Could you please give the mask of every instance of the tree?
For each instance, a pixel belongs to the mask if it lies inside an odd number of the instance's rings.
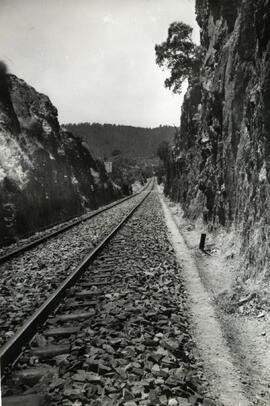
[[[188,25],[182,22],[173,22],[169,27],[167,40],[160,44],[155,46],[156,60],[157,65],[163,68],[167,68],[170,72],[170,77],[165,80],[165,87],[171,88],[174,93],[181,93],[181,86],[185,79],[190,79],[193,74],[198,74],[200,67],[202,56],[202,52],[201,47],[194,44],[191,37],[193,29]]]
[[[169,156],[169,152],[170,148],[169,147],[169,143],[166,141],[164,141],[159,144],[157,152],[157,156],[161,159],[159,160],[163,161],[165,165],[167,161]]]

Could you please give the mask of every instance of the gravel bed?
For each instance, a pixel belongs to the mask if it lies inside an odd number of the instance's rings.
[[[32,313],[36,308],[42,304],[51,293],[67,275],[73,271],[86,254],[98,244],[120,221],[137,202],[142,198],[143,193],[114,207],[90,219],[26,252],[17,257],[6,262],[0,266],[0,306],[1,310],[0,321],[0,347],[13,336],[15,332]]]
[[[27,237],[21,239],[14,243],[10,244],[7,246],[0,247],[0,257],[10,253],[29,244],[37,240],[63,228],[63,227],[71,225],[76,222],[84,219],[88,217],[91,213],[95,213],[95,211],[99,210],[107,206],[106,204],[105,206],[101,206],[95,210],[91,211],[89,210],[84,214],[80,216],[74,217],[71,219],[61,223],[55,225],[45,229],[37,232]],[[109,205],[114,203],[115,202],[111,202]]]
[[[109,283],[101,288],[97,286],[92,291],[102,290],[93,297],[95,303],[83,308],[79,311],[93,310],[92,316],[84,321],[65,322],[64,326],[80,326],[80,332],[68,338],[48,338],[40,332],[32,344],[32,349],[58,344],[65,345],[70,349],[68,353],[57,355],[44,361],[28,349],[21,359],[17,369],[46,366],[52,369],[37,383],[28,381],[24,378],[18,378],[18,371],[2,387],[3,394],[9,395],[16,394],[44,394],[44,404],[70,406],[148,406],[166,405],[170,406],[207,405],[214,406],[218,404],[206,396],[207,388],[201,364],[195,357],[195,347],[191,334],[186,293],[181,278],[181,269],[177,263],[169,241],[161,207],[156,193],[152,192],[150,197],[120,232],[112,240],[102,255],[98,257],[80,282],[70,292],[70,301],[82,288],[80,284],[94,280],[111,267]],[[67,302],[59,308],[58,314],[66,314],[74,311]],[[58,327],[60,322],[55,319],[49,319],[45,328]]]
[[[38,231],[30,236],[19,239],[18,241],[8,245],[0,247],[0,256],[3,256],[29,244],[30,243],[50,234],[51,233],[60,229],[64,226],[67,226],[80,219],[83,219],[91,213],[90,211],[81,216],[75,217],[71,219],[56,225],[50,227],[40,231]]]

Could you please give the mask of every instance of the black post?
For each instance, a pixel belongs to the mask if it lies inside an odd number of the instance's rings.
[[[201,238],[199,248],[200,250],[204,251],[205,249],[206,234],[202,233],[204,234],[201,234]]]

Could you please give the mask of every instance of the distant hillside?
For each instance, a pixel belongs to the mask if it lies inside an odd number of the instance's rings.
[[[162,126],[155,128],[145,128],[121,125],[104,124],[92,123],[81,123],[77,124],[66,124],[63,126],[74,134],[81,137],[89,146],[93,155],[97,157],[110,157],[120,151],[122,155],[135,158],[151,158],[156,156],[156,152],[160,143],[164,141],[172,143],[174,138],[175,128],[168,126]]]

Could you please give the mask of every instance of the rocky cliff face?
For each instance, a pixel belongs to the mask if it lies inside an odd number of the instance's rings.
[[[201,28],[201,42],[206,54],[200,77],[191,84],[186,95],[182,113],[181,128],[167,166],[167,178],[166,191],[175,199],[181,201],[188,216],[196,217],[202,214],[205,220],[213,225],[233,226],[240,232],[246,266],[253,267],[255,272],[268,273],[268,260],[270,253],[270,201],[269,197],[270,167],[270,0],[197,0],[196,5],[197,20]]]
[[[102,164],[94,160],[87,149],[82,144],[79,138],[60,128],[57,116],[57,111],[50,101],[48,97],[37,92],[22,80],[14,76],[1,71],[0,78],[0,245],[52,224],[80,214],[87,208],[95,208],[120,196],[119,189],[110,182]]]

